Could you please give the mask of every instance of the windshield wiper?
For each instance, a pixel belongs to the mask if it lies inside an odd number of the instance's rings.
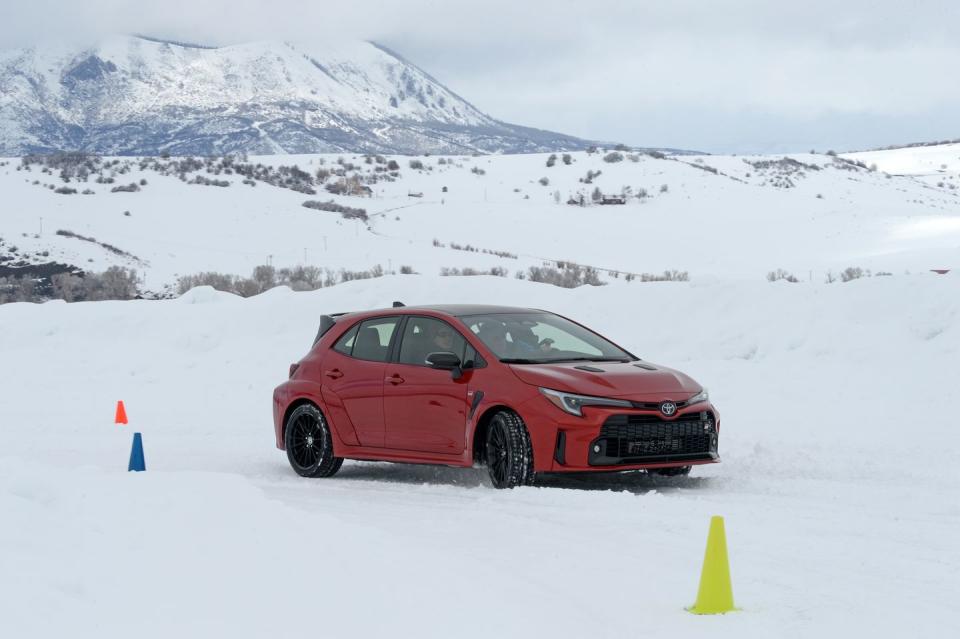
[[[504,358],[499,360],[503,363],[514,364],[538,364],[549,363],[544,360],[537,360],[521,358]]]
[[[589,362],[617,362],[624,363],[632,360],[625,358],[582,357],[581,357],[574,358],[565,358],[553,360],[549,360],[549,363],[570,362],[588,361]]]

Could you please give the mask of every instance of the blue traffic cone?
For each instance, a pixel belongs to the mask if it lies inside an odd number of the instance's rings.
[[[141,433],[138,432],[133,434],[133,441],[129,463],[128,467],[128,471],[145,471],[146,469]]]

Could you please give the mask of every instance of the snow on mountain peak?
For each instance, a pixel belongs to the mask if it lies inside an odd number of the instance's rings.
[[[279,153],[359,151],[405,153],[432,152],[525,152],[582,148],[589,143],[572,137],[502,123],[483,113],[423,71],[380,44],[358,41],[288,42],[260,41],[221,47],[209,47],[164,41],[140,36],[112,36],[91,47],[48,46],[0,53],[0,153],[8,155],[57,150],[83,150],[115,154],[212,154],[236,151]]]

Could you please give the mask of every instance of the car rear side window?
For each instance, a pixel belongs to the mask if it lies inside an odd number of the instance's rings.
[[[355,358],[373,361],[386,362],[388,358],[391,340],[399,320],[398,316],[366,320],[360,323],[350,355]]]
[[[349,356],[351,354],[359,326],[359,324],[350,329],[337,341],[333,347],[333,350]]]

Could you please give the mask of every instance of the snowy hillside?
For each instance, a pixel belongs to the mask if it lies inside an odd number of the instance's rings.
[[[263,153],[359,151],[405,153],[442,152],[525,152],[584,148],[590,143],[565,135],[502,123],[481,112],[419,68],[383,46],[365,42],[257,42],[217,48],[174,43],[133,36],[112,37],[92,47],[48,46],[0,52],[0,154],[78,150],[118,154],[211,154],[242,151]]]
[[[347,155],[266,156],[233,161],[174,158],[99,160],[89,174],[12,158],[0,164],[0,186],[6,202],[0,222],[0,258],[7,266],[56,262],[95,272],[116,264],[138,270],[145,290],[158,292],[188,274],[212,270],[246,276],[260,263],[283,267],[307,264],[326,269],[409,271],[435,276],[444,268],[503,269],[510,278],[535,266],[566,261],[597,267],[604,282],[625,285],[626,276],[685,270],[693,281],[734,278],[758,281],[779,268],[803,281],[826,281],[849,267],[896,275],[960,267],[960,168],[945,149],[935,176],[870,170],[870,164],[896,166],[898,152],[879,152],[859,163],[826,155],[764,156],[668,156],[611,152],[559,154],[406,157]],[[364,210],[360,218],[302,206],[308,200]],[[624,205],[602,205],[592,202],[592,194],[625,195]]]
[[[265,637],[300,626],[325,636],[374,636],[471,637],[621,637],[633,634],[676,637],[952,637],[960,516],[956,459],[960,451],[952,412],[960,386],[960,279],[926,273],[829,285],[821,283],[647,283],[625,291],[615,286],[569,290],[510,279],[395,276],[299,294],[280,289],[246,300],[200,288],[177,300],[0,306],[0,389],[0,617],[5,636],[143,637],[200,636]],[[311,343],[320,313],[389,305],[394,298],[409,302],[487,302],[540,306],[579,318],[649,360],[677,366],[708,386],[723,417],[720,451],[724,463],[696,469],[690,478],[618,477],[548,478],[544,486],[498,492],[488,487],[483,470],[349,462],[335,479],[310,481],[295,476],[273,442],[269,393]],[[683,610],[695,597],[709,517],[726,516],[737,613],[697,618]],[[148,473],[124,472],[133,430],[143,432]],[[117,399],[125,399],[131,426],[111,424]]]
[[[879,170],[900,175],[929,176],[941,176],[948,178],[960,172],[960,143],[917,146],[877,151],[869,151],[845,154],[843,156],[869,165],[876,165]]]

